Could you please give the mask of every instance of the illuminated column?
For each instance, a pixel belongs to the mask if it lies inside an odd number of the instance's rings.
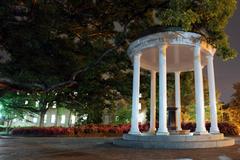
[[[149,132],[151,133],[155,133],[156,129],[156,71],[153,71],[152,69],[151,74],[151,96],[150,100],[151,98],[150,105],[150,127]]]
[[[203,83],[202,71],[201,60],[200,46],[201,45],[197,44],[196,45],[194,48],[194,70],[195,88],[195,92],[196,110],[196,127],[195,134],[205,134],[207,133],[205,125],[205,118],[204,101]]]
[[[132,103],[132,108],[131,123],[131,127],[129,133],[130,134],[135,134],[133,135],[140,134],[140,133],[138,125],[138,121],[139,107],[138,108],[139,103],[139,99],[140,81],[140,59],[141,55],[140,54],[136,54],[133,59],[134,63],[133,61],[133,86]]]
[[[210,133],[219,133],[218,123],[217,118],[217,111],[216,100],[215,83],[214,69],[213,60],[213,55],[209,55],[208,58],[208,67],[207,65],[208,73],[209,95],[210,111],[210,118],[211,122]]]
[[[159,127],[157,133],[157,135],[168,135],[169,133],[167,127],[167,72],[166,57],[166,53],[167,45],[163,45],[159,47]]]
[[[177,106],[175,106],[177,110],[176,111],[176,118],[177,126],[177,130],[182,130],[181,125],[181,97],[180,82],[180,72],[175,72],[175,105]]]

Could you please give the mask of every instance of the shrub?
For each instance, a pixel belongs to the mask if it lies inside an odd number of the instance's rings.
[[[227,136],[236,136],[240,135],[240,129],[235,125],[231,123],[225,123],[227,122],[223,123],[225,122],[221,123],[218,124],[220,132]]]
[[[118,125],[100,125],[90,124],[88,125],[84,125],[72,128],[54,127],[33,127],[17,128],[13,129],[11,133],[14,136],[93,136],[91,135],[100,136],[119,136],[125,133],[128,133],[130,129],[130,124]],[[145,126],[141,126],[140,124],[139,128],[140,127],[142,131],[146,130],[147,127]]]
[[[0,132],[6,131],[5,130],[5,128],[1,126],[0,127]]]
[[[12,130],[11,134],[14,136],[74,136],[74,128],[70,128],[54,127],[48,127],[44,128],[36,127],[31,127],[27,128],[16,128]]]
[[[226,136],[238,136],[240,133],[240,132],[239,128],[235,125],[231,123],[225,122],[220,122],[222,123],[218,123],[219,128],[220,132],[224,134]],[[191,130],[189,131],[194,132],[196,127],[196,123],[188,122],[190,123],[182,123],[182,129],[187,130]],[[210,128],[211,124],[207,122],[206,124],[206,128],[209,132],[210,130]]]
[[[16,128],[12,130],[12,135],[17,136],[121,136],[121,135],[129,132],[130,128],[130,124],[114,125],[106,125],[94,124],[90,124],[88,125],[83,125],[76,127],[67,128],[59,127],[48,127],[44,128],[36,127],[20,128]],[[234,136],[239,135],[240,132],[237,126],[229,123],[219,123],[219,128],[221,133],[225,133],[223,134],[229,136]],[[192,132],[196,131],[195,130],[196,124],[191,122],[190,122],[188,123],[183,123],[182,126],[183,129],[188,130],[188,129]],[[149,124],[142,124],[144,125],[139,125],[139,128],[141,132],[145,132],[149,130]],[[206,127],[208,131],[210,128],[210,123],[206,123]]]

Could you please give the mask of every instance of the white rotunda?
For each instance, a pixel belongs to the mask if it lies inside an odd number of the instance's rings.
[[[133,64],[133,79],[132,102],[131,128],[128,134],[124,135],[123,139],[115,141],[114,144],[125,146],[137,146],[145,148],[202,148],[228,146],[234,144],[234,140],[226,138],[219,131],[217,120],[216,94],[215,87],[214,67],[213,60],[216,49],[211,45],[207,43],[201,35],[196,33],[172,30],[163,30],[155,29],[154,32],[148,33],[131,43],[128,50],[128,54]],[[170,135],[167,126],[167,73],[175,73],[175,91],[176,123],[177,131],[181,131],[181,97],[180,88],[181,72],[194,71],[194,76],[196,112],[196,128],[194,133],[183,135]],[[149,71],[151,75],[151,86],[150,109],[150,127],[149,134],[144,134],[140,132],[138,125],[138,118],[139,110],[138,110],[140,90],[140,69],[144,69]],[[202,69],[207,66],[209,92],[210,120],[211,122],[210,133],[206,130],[205,123],[204,96]],[[159,117],[158,121],[159,127],[156,129],[156,98],[159,98]],[[159,76],[159,97],[156,97],[156,75],[157,71]]]

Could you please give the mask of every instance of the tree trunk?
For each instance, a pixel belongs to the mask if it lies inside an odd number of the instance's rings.
[[[12,126],[12,120],[8,120],[10,121],[7,121],[6,132],[7,136],[9,134],[11,126]]]
[[[40,127],[44,127],[44,117],[46,113],[45,111],[41,111],[40,113],[39,126]]]
[[[57,106],[56,110],[56,114],[55,125],[53,126],[56,126],[57,128],[59,116],[59,111]]]
[[[39,105],[41,105],[40,108],[40,116],[39,123],[39,127],[44,127],[44,117],[48,109],[49,108],[45,108],[47,107],[47,103],[46,98],[44,99],[41,101],[40,101]]]
[[[71,121],[71,116],[72,112],[70,111],[68,119],[68,127],[71,127],[72,122]]]

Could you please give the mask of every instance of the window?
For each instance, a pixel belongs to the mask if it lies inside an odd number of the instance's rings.
[[[39,107],[39,102],[41,101],[37,100],[35,103],[35,106],[38,107]]]
[[[56,119],[56,115],[53,114],[51,117],[51,123],[55,123]]]
[[[53,104],[52,108],[56,108],[56,104]]]
[[[53,105],[52,108],[56,108],[56,101],[53,101]]]
[[[74,124],[75,124],[75,120],[76,118],[73,114],[71,117],[71,123]]]
[[[38,120],[35,116],[33,119],[33,123],[37,123],[37,119]]]
[[[44,123],[47,123],[47,115],[44,115]]]
[[[65,124],[65,119],[66,119],[65,115],[62,115],[61,118],[61,124]]]

